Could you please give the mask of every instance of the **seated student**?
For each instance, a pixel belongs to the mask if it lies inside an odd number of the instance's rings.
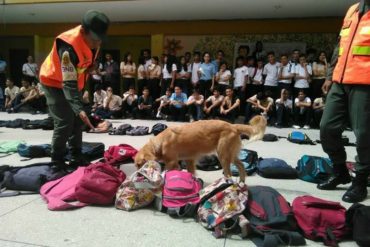
[[[171,95],[170,102],[170,111],[171,117],[173,121],[180,121],[184,122],[185,120],[185,116],[187,111],[187,107],[186,105],[187,101],[187,97],[185,93],[182,93],[182,91],[180,87],[178,86],[175,87],[175,92]]]
[[[281,97],[275,101],[276,109],[276,114],[277,120],[275,124],[277,128],[285,127],[289,126],[290,116],[291,118],[292,112],[292,100],[288,97],[290,97],[289,92],[287,89],[282,89],[281,92]]]
[[[148,88],[144,88],[143,91],[143,95],[138,98],[137,107],[134,108],[133,113],[133,118],[136,119],[150,119],[152,118],[153,104],[153,100],[151,96],[150,95],[149,90]]]
[[[189,98],[186,104],[187,105],[190,118],[190,122],[201,120],[203,117],[203,110],[204,96],[200,94],[199,90],[194,88],[193,93]]]
[[[306,97],[304,90],[302,90],[298,92],[298,96],[295,100],[294,115],[294,123],[293,128],[300,129],[302,125],[304,125],[303,129],[309,129],[310,127],[311,113],[311,101],[309,97]]]
[[[103,88],[102,84],[98,83],[100,84],[96,84],[95,89],[95,91],[93,95],[93,103],[92,110],[94,113],[97,109],[102,108],[103,108],[103,104],[104,100],[105,99],[107,95],[106,91],[103,90]]]
[[[271,123],[271,118],[273,114],[273,106],[274,102],[272,98],[268,96],[271,94],[268,90],[265,94],[265,92],[260,92],[253,96],[248,99],[247,100],[246,110],[245,114],[245,118],[244,123],[248,123],[252,117],[256,115],[260,115],[265,116]]]
[[[222,103],[220,107],[220,118],[231,123],[234,123],[237,116],[238,116],[240,104],[240,99],[236,96],[234,96],[234,92],[232,88],[228,87],[225,91],[226,96],[224,98]]]
[[[47,107],[45,94],[43,90],[42,89],[42,84],[38,82],[35,88],[37,94],[36,96],[36,100],[39,102],[35,105],[36,109],[36,113],[46,113],[47,111]]]
[[[37,100],[37,91],[36,91],[34,86],[31,86],[29,81],[25,80],[22,80],[22,86],[19,92],[16,96],[14,100],[14,104],[13,107],[7,110],[8,113],[18,112],[21,108],[29,109],[33,112],[37,108],[39,103]]]
[[[220,116],[220,107],[223,101],[224,97],[224,96],[220,94],[220,92],[218,88],[214,88],[213,91],[213,95],[211,96],[205,101],[204,108],[203,110],[206,118],[210,118],[213,119]]]
[[[98,108],[96,111],[96,115],[100,116],[103,119],[105,119],[112,118],[110,119],[119,118],[122,116],[122,109],[121,107],[122,103],[122,99],[120,96],[116,95],[113,94],[113,91],[111,87],[107,87],[107,97],[104,99],[103,104],[103,108]]]
[[[166,94],[160,97],[161,98],[156,99],[156,102],[159,102],[160,104],[157,111],[156,118],[161,118],[162,116],[165,120],[167,118],[169,114],[169,110],[170,100],[172,92],[170,88],[167,88],[165,93]]]
[[[90,115],[92,111],[92,107],[90,103],[90,96],[88,90],[86,90],[83,92],[82,99],[82,103],[84,111],[89,115]]]
[[[313,110],[313,123],[315,128],[319,128],[321,120],[325,106],[326,95],[324,94],[323,93],[322,97],[318,98],[315,99],[312,106]]]
[[[135,92],[135,88],[131,86],[128,91],[123,94],[123,101],[122,105],[123,115],[124,117],[131,116],[132,116],[134,108],[135,108],[137,104],[138,96]]]
[[[7,78],[6,82],[5,95],[5,109],[11,109],[14,105],[14,101],[16,97],[16,96],[19,92],[19,87],[15,86],[12,80],[8,79]]]
[[[216,74],[216,75],[215,79],[218,85],[218,89],[220,90],[221,94],[224,94],[227,87],[231,85],[230,80],[232,76],[232,75],[230,71],[226,62],[221,62],[220,67],[219,65],[220,69]]]

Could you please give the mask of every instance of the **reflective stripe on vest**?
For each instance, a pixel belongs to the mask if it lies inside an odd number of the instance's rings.
[[[350,28],[345,28],[347,29],[342,29],[340,33],[341,38],[342,37],[345,37],[349,35],[350,31]]]
[[[353,46],[352,53],[354,55],[370,55],[370,46]]]
[[[360,34],[363,35],[370,35],[370,26],[365,26],[367,27],[363,27],[360,31]]]
[[[339,49],[339,55],[340,57],[343,53],[344,49],[345,48],[341,47]]]

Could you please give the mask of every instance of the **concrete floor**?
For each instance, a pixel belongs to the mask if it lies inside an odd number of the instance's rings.
[[[0,199],[0,247],[36,246],[167,246],[208,246],[255,246],[250,240],[243,240],[236,236],[225,239],[215,239],[210,232],[191,219],[173,219],[150,208],[129,212],[117,210],[113,207],[100,207],[90,206],[77,210],[54,212],[48,210],[45,203],[39,195],[24,195]],[[254,175],[247,178],[247,185],[268,185],[278,190],[290,202],[297,196],[309,194],[325,199],[336,201],[341,201],[341,197],[348,185],[334,191],[321,191],[316,189],[316,185],[298,180],[287,180],[267,179]],[[282,138],[279,142],[269,143],[259,141],[252,143],[243,143],[249,149],[256,150],[260,157],[266,158],[273,157],[285,159],[294,168],[298,159],[304,154],[325,156],[320,145],[313,146],[293,144]],[[12,129],[0,128],[0,140],[23,140],[30,144],[50,143],[52,131]],[[128,136],[110,136],[106,134],[84,134],[84,141],[103,142],[107,146],[123,143],[129,144],[138,149],[145,144],[151,136],[132,137]],[[0,158],[0,164],[19,165],[24,165],[41,161],[49,161],[45,158],[22,162],[19,154],[14,154],[5,158]],[[0,113],[0,120],[8,120],[17,118],[34,119],[43,119],[46,115],[14,114]],[[222,171],[208,172],[197,171],[197,175],[207,183],[211,183],[222,175]],[[123,120],[113,120],[115,126],[125,122],[135,125],[143,125],[151,127],[157,121]],[[284,129],[268,128],[266,133],[272,133],[283,136],[287,136],[291,129]],[[356,152],[354,147],[347,147],[348,160],[353,161]],[[307,130],[306,133],[315,141],[319,136],[318,130]],[[134,169],[133,164],[127,164],[121,167],[127,174],[131,174]],[[341,246],[357,246],[354,242],[341,242]],[[321,243],[307,241],[308,246],[322,246]],[[354,142],[354,136],[349,131],[346,135]],[[369,197],[363,204],[370,205]],[[346,208],[351,205],[341,202]],[[172,125],[179,123],[166,123]]]

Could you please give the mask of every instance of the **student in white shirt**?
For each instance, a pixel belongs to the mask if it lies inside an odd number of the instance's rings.
[[[177,67],[176,76],[175,86],[178,86],[182,88],[183,93],[187,94],[187,95],[191,94],[191,91],[189,91],[191,74],[190,68],[186,62],[185,56],[181,56],[179,59],[179,63]]]
[[[294,89],[295,95],[298,95],[298,92],[303,90],[305,93],[305,95],[309,95],[310,83],[310,78],[312,74],[312,67],[306,62],[306,58],[304,54],[299,55],[299,62],[300,63],[295,66],[295,80]]]
[[[263,76],[264,74],[264,90],[266,91],[270,91],[272,94],[272,98],[275,99],[280,96],[279,95],[278,84],[278,79],[280,64],[279,62],[276,62],[275,53],[270,51],[267,55],[268,59],[268,63],[264,66]]]
[[[230,71],[226,62],[222,62],[219,67],[220,67],[220,69],[216,74],[216,75],[215,79],[217,83],[217,87],[223,95],[226,89],[226,88],[230,86],[230,80],[232,75]]]
[[[258,60],[257,62],[257,66],[254,70],[252,74],[249,74],[250,79],[251,83],[248,87],[247,91],[249,91],[248,94],[250,97],[257,94],[258,93],[263,91],[263,82],[264,82],[263,78],[263,74],[264,64],[262,60]]]
[[[300,90],[296,99],[295,97],[294,118],[294,123],[293,128],[299,129],[303,126],[304,129],[310,129],[311,113],[311,100],[308,96],[307,98],[304,90]]]
[[[200,56],[201,56],[200,52],[194,52],[193,57],[193,64],[192,62],[190,68],[191,76],[191,80],[192,88],[188,88],[191,89],[195,88],[199,86],[199,78],[200,80],[198,73],[201,63]]]
[[[246,92],[246,88],[248,79],[248,69],[244,64],[245,59],[242,57],[237,57],[236,62],[237,67],[234,71],[233,75],[234,79],[233,87],[234,89],[234,93],[233,95],[237,97],[240,101],[240,109],[244,109],[245,105]]]
[[[313,71],[312,86],[313,91],[312,89],[313,95],[312,93],[313,98],[317,98],[321,97],[322,93],[322,87],[325,81],[328,67],[328,65],[326,57],[326,53],[325,51],[321,51],[317,60],[318,61],[313,62],[313,66],[312,67]]]
[[[123,60],[120,64],[120,69],[121,75],[123,79],[122,82],[121,87],[123,91],[124,92],[128,91],[130,87],[135,87],[135,78],[134,78],[136,74],[136,65],[133,61],[132,56],[133,55],[129,52],[124,55],[124,59]]]
[[[290,98],[289,91],[286,89],[282,89],[281,92],[281,97],[275,101],[276,109],[276,114],[277,120],[275,124],[276,128],[288,127],[292,113],[292,109],[293,105],[292,106],[292,101]]]
[[[9,79],[7,79],[6,82],[6,86],[4,94],[5,96],[5,109],[9,109],[13,107],[14,105],[14,101],[16,97],[20,90],[19,87],[15,86],[13,82]]]
[[[155,100],[158,104],[158,102],[160,103],[159,107],[157,111],[156,118],[162,118],[167,119],[168,115],[170,115],[169,105],[170,106],[172,92],[170,88],[167,88],[165,95],[163,95],[159,98]]]
[[[145,60],[143,56],[140,56],[138,60],[137,76],[138,88],[138,92],[142,92],[144,88],[148,86],[147,83],[147,71],[145,68]]]
[[[245,109],[245,118],[244,123],[248,123],[253,116],[257,115],[261,115],[265,117],[266,117],[266,119],[271,121],[271,118],[274,111],[273,112],[273,108],[274,100],[270,97],[269,97],[268,93],[263,92],[259,92],[259,93],[247,99],[247,105]]]
[[[35,83],[36,83],[38,77],[38,73],[39,71],[38,66],[34,61],[32,56],[28,56],[27,59],[27,63],[23,64],[22,70],[23,74],[25,80],[29,81],[30,84]]]
[[[92,109],[93,113],[95,111],[99,108],[103,108],[103,103],[107,95],[106,90],[105,92],[102,88],[102,84],[96,84],[95,89],[95,91],[93,95],[93,104]]]
[[[154,99],[160,97],[161,88],[160,85],[160,80],[162,72],[161,66],[159,64],[159,59],[157,56],[153,56],[151,65],[148,67],[147,74],[148,79],[146,85],[147,83],[147,88],[149,91],[150,96],[154,98]],[[145,87],[143,90],[144,91]]]
[[[199,93],[199,89],[194,89],[193,92],[193,94],[189,97],[187,103],[186,101],[187,108],[188,106],[188,111],[190,118],[190,122],[197,121],[203,119],[203,110],[204,96]]]
[[[291,90],[292,84],[292,79],[294,76],[295,71],[293,70],[294,68],[290,63],[289,65],[288,56],[284,54],[281,56],[280,62],[281,62],[279,69],[278,76],[278,80],[279,90],[281,93],[282,89],[286,89],[290,94]]]
[[[103,108],[98,108],[96,111],[96,115],[100,116],[103,119],[111,119],[118,118],[122,117],[122,99],[120,96],[116,95],[113,94],[113,90],[112,87],[108,87],[106,91],[107,92],[107,96],[105,98],[103,102]]]
[[[163,63],[162,73],[161,88],[160,95],[164,95],[167,89],[168,88],[169,88],[173,89],[175,86],[175,82],[177,70],[176,61],[176,57],[171,55],[164,55],[163,59],[164,65]]]
[[[132,86],[131,86],[128,91],[123,94],[122,106],[123,116],[125,118],[134,116],[133,115],[133,111],[137,105],[138,97],[138,96],[135,92],[135,88]]]
[[[216,86],[213,90],[213,95],[208,97],[208,99],[206,99],[203,110],[206,118],[215,119],[215,118],[220,116],[220,105],[222,104],[224,97],[220,92],[218,88]]]

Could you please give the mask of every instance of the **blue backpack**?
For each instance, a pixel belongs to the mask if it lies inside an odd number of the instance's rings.
[[[257,167],[257,173],[261,176],[267,178],[288,179],[296,179],[297,177],[297,171],[286,163],[285,161],[280,159],[274,158],[268,158],[264,159],[260,158]]]
[[[306,134],[300,131],[292,131],[292,132],[288,134],[288,141],[299,144],[305,144],[316,145],[316,143],[311,140]]]
[[[318,183],[316,184],[326,181],[333,172],[333,165],[330,159],[321,157],[305,155],[303,155],[300,160],[298,160],[296,169],[297,169],[298,174],[298,178],[305,181],[313,183]]]
[[[258,159],[258,155],[256,151],[245,149],[241,149],[239,155],[239,159],[243,164],[245,170],[248,176],[252,174],[256,171],[257,167]],[[231,164],[231,172],[233,176],[239,176],[239,171],[236,165],[235,164]]]
[[[31,145],[23,144],[19,144],[17,148],[17,151],[20,156],[28,158],[35,158],[46,157],[50,157],[51,153],[51,145],[49,144]]]

